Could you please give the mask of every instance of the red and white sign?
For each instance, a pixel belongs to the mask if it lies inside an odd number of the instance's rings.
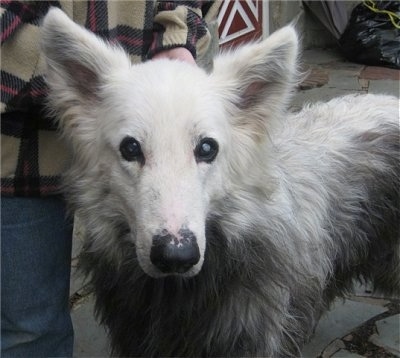
[[[263,9],[268,5],[266,1],[256,0],[224,0],[218,17],[220,44],[222,47],[235,45],[263,37],[263,25],[267,27],[267,23],[263,24]]]

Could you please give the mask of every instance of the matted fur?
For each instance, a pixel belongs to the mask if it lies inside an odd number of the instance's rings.
[[[371,281],[376,289],[385,292],[399,292],[399,100],[381,95],[351,95],[306,107],[297,114],[289,113],[286,108],[296,78],[297,37],[292,27],[285,27],[263,42],[248,45],[217,57],[213,74],[207,74],[197,67],[175,61],[159,60],[133,66],[121,49],[110,46],[75,24],[58,10],[51,10],[43,24],[43,48],[48,64],[47,80],[51,90],[49,106],[58,116],[61,132],[73,151],[73,160],[65,180],[66,194],[72,208],[85,224],[87,235],[80,266],[88,276],[96,294],[96,310],[101,320],[108,328],[114,353],[124,356],[298,356],[302,345],[309,337],[321,314],[337,295],[344,295],[356,280]],[[186,226],[196,235],[202,255],[199,263],[183,275],[167,275],[158,270],[149,259],[151,236],[166,228],[172,232]],[[219,143],[219,154],[212,163],[195,162],[193,150],[201,137],[212,137]],[[119,144],[127,134],[140,141],[145,162],[126,162],[119,152]]]

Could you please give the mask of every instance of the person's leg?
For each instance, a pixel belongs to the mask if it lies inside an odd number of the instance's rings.
[[[72,356],[73,342],[73,332],[68,303],[72,236],[72,224],[66,220],[65,205],[59,196],[50,198],[2,198],[1,203],[1,356],[20,357],[27,357]]]

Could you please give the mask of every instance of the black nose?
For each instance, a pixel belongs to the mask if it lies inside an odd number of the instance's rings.
[[[164,273],[184,273],[191,269],[200,260],[200,251],[194,234],[190,230],[184,229],[180,229],[178,237],[174,236],[167,232],[160,235],[153,236],[150,257],[151,261],[158,269]]]

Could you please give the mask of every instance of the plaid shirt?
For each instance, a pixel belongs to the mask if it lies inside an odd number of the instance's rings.
[[[68,162],[68,151],[57,137],[56,129],[52,120],[43,115],[43,103],[47,90],[43,75],[45,68],[43,58],[39,53],[40,25],[42,19],[51,6],[59,7],[76,22],[111,42],[118,42],[127,51],[134,63],[142,62],[163,50],[175,47],[185,47],[197,58],[207,51],[210,41],[210,34],[206,25],[207,16],[215,18],[220,4],[209,1],[94,1],[19,1],[1,0],[1,21],[2,25],[1,38],[1,130],[2,134],[1,149],[1,183],[2,195],[13,196],[43,196],[58,193],[60,177]]]

